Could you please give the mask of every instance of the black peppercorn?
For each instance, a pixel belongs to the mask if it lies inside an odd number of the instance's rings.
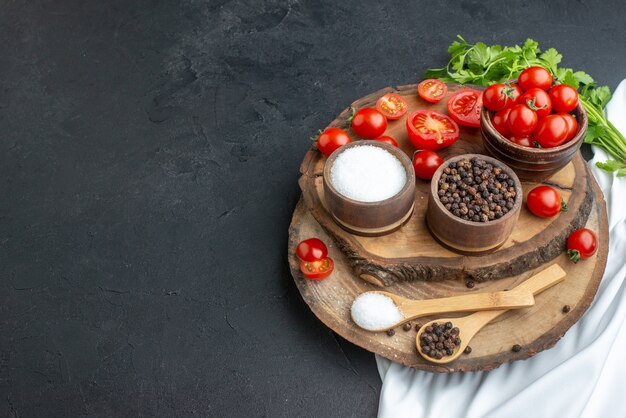
[[[474,281],[470,280],[467,280],[466,283],[466,287],[469,288],[473,288],[475,285]]]
[[[465,355],[466,354],[470,354],[472,352],[472,348],[468,345],[464,350]]]
[[[410,322],[408,322],[403,325],[403,330],[406,332],[410,330],[411,330],[412,326]]]
[[[390,336],[390,337],[395,335],[395,333],[394,329],[390,329],[386,331],[387,335]]]
[[[564,305],[562,309],[563,314],[564,313],[566,313],[570,312],[571,308],[569,305]]]
[[[520,346],[522,345],[516,344],[512,347],[512,351],[514,352],[518,352],[521,351],[522,347]]]

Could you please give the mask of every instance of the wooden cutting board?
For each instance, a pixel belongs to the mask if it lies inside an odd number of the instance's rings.
[[[605,268],[608,249],[608,227],[604,199],[586,164],[580,155],[547,182],[558,188],[570,209],[556,218],[546,220],[535,217],[524,207],[515,230],[503,247],[493,254],[477,257],[460,256],[442,247],[433,240],[424,223],[428,182],[418,182],[415,213],[403,228],[385,237],[365,238],[349,234],[335,224],[325,208],[320,175],[325,158],[312,148],[306,155],[301,167],[302,175],[300,182],[303,195],[294,212],[289,232],[288,258],[294,280],[304,299],[318,318],[342,337],[370,351],[407,366],[435,372],[490,370],[508,361],[524,359],[553,346],[582,315],[593,299]],[[470,344],[474,351],[447,365],[437,365],[427,362],[416,353],[414,327],[409,331],[397,328],[394,336],[361,330],[350,319],[350,306],[355,297],[363,292],[387,286],[386,291],[416,299],[437,298],[476,292],[505,290],[511,288],[552,263],[559,263],[568,274],[564,282],[536,296],[536,304],[531,308],[507,312],[485,327]],[[294,252],[299,241],[310,237],[318,237],[328,243],[330,256],[335,259],[335,271],[328,279],[321,281],[306,280],[299,270],[299,262]],[[598,253],[593,257],[575,264],[568,260],[563,250],[564,243],[571,230],[583,226],[596,231],[600,240]],[[372,106],[378,97],[393,90],[403,95],[409,104],[410,110],[430,107],[445,114],[445,98],[440,104],[430,105],[416,97],[416,85],[382,89],[355,102],[355,107]],[[460,141],[440,153],[444,158],[462,153],[483,152],[479,130],[462,129]],[[405,152],[412,156],[413,149],[406,135],[404,118],[389,124],[386,134],[394,137]],[[348,108],[330,126],[346,127]],[[524,183],[523,187],[525,196],[535,184]],[[475,287],[469,290],[465,280],[476,281]],[[515,343],[523,347],[518,353],[510,350]],[[459,89],[459,85],[448,85],[451,93]],[[570,305],[571,311],[563,313],[564,305]],[[421,318],[418,322],[424,323],[433,318]]]
[[[342,249],[356,274],[364,279],[381,286],[387,286],[397,282],[418,280],[439,281],[454,278],[461,281],[468,280],[479,282],[520,274],[553,259],[561,253],[566,239],[572,231],[584,225],[592,208],[593,196],[592,177],[579,153],[571,162],[546,183],[557,188],[570,209],[553,219],[542,219],[532,215],[524,205],[515,228],[509,238],[500,249],[489,255],[477,257],[467,257],[445,249],[432,237],[425,223],[425,218],[430,182],[417,179],[414,213],[407,223],[397,231],[381,237],[362,237],[351,234],[336,224],[325,206],[322,174],[326,158],[317,149],[310,149],[301,165],[300,185],[306,207],[317,221],[324,227]],[[356,101],[351,105],[358,109],[365,106],[374,106],[377,99],[386,93],[394,91],[403,96],[409,105],[409,112],[421,109],[431,109],[446,114],[447,97],[437,104],[426,103],[416,93],[417,85],[408,85],[393,89],[388,87]],[[460,138],[456,143],[440,152],[443,158],[466,153],[485,153],[479,129],[461,128]],[[411,156],[415,150],[406,135],[406,116],[396,121],[390,121],[385,134],[394,138],[404,152]],[[359,139],[348,129],[346,120],[351,113],[348,107],[329,126],[344,128],[355,140]],[[537,183],[523,182],[524,198]],[[448,96],[461,89],[460,85],[448,84]]]

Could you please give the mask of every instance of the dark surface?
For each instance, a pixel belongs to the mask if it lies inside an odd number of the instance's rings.
[[[290,277],[286,259],[287,229],[298,195],[298,167],[312,136],[352,100],[385,86],[415,82],[427,67],[444,65],[447,46],[459,32],[470,41],[517,43],[532,35],[544,48],[555,46],[565,57],[565,65],[590,72],[597,80],[614,88],[626,74],[623,2],[521,2],[473,1],[453,2],[445,9],[436,2],[347,2],[139,1],[81,2],[0,0],[0,299],[0,416],[152,415],[273,416],[375,416],[380,383],[372,355],[344,341],[322,326],[304,305]]]

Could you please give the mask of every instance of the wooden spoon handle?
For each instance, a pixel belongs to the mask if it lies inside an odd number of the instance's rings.
[[[531,292],[535,295],[559,283],[565,279],[566,273],[558,264],[553,264],[553,265],[545,269],[526,280],[522,283],[514,288],[513,290],[526,290]]]
[[[473,311],[494,310],[520,308],[528,307],[534,305],[534,297],[530,291],[524,289],[516,290],[486,293],[481,293],[428,300],[404,301],[398,305],[407,320],[428,315],[446,313]]]

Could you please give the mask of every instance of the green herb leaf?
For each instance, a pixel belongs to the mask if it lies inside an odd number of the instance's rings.
[[[557,65],[562,61],[562,55],[557,52],[555,48],[550,48],[540,55],[539,57],[543,62],[548,69],[555,75],[557,71]]]
[[[573,73],[574,78],[579,82],[579,83],[587,85],[594,83],[594,79],[589,75],[586,73],[582,71],[577,71]]]
[[[485,44],[481,42],[477,42],[468,54],[468,60],[482,67],[486,67],[489,63],[491,59],[491,52],[489,47]]]
[[[524,42],[524,44],[522,48],[522,53],[523,57],[527,60],[534,60],[540,51],[538,47],[539,43],[529,38]]]
[[[600,108],[603,109],[609,101],[611,97],[610,89],[606,86],[602,86],[594,89],[589,90],[587,96],[591,103]]]
[[[620,162],[616,160],[608,160],[604,162],[596,162],[596,166],[601,169],[609,172],[613,172],[620,169],[625,169],[624,167],[624,163]]]
[[[425,74],[423,78],[440,78],[444,73],[445,75],[445,68],[441,68],[437,69],[428,69]]]
[[[624,168],[617,170],[617,174],[616,172],[617,177],[625,177],[626,175],[626,168]]]

